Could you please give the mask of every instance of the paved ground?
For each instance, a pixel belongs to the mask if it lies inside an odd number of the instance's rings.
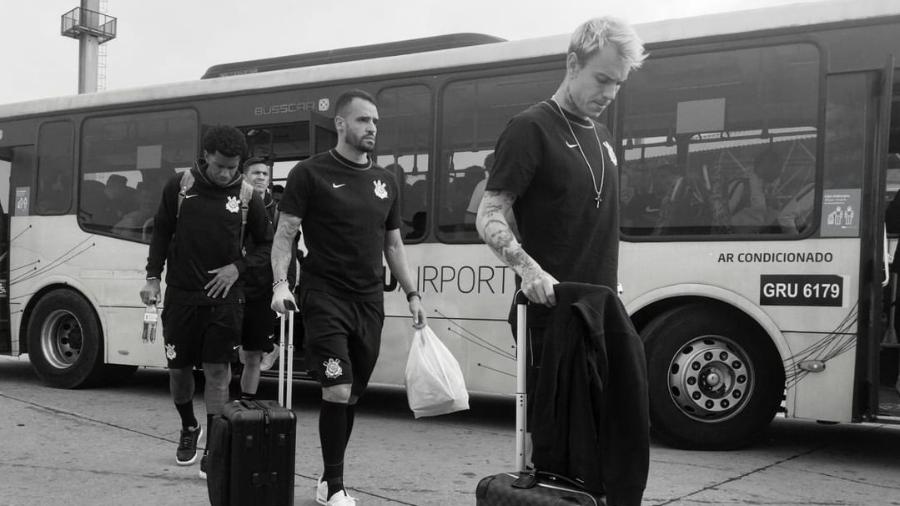
[[[197,467],[177,467],[173,463],[178,421],[167,394],[167,378],[163,370],[142,370],[125,386],[69,391],[46,388],[38,382],[26,360],[1,357],[0,368],[0,506],[51,505],[208,505],[204,482],[197,477]],[[654,444],[651,451],[651,474],[643,504],[713,505],[723,504],[788,505],[900,505],[900,429],[873,425],[828,426],[805,422],[776,420],[764,441],[752,448],[733,452],[685,452]],[[395,389],[374,389],[360,407],[346,466],[347,482],[363,506],[408,504],[425,505],[474,505],[474,490],[479,477],[508,469],[512,456],[513,404],[510,399],[474,398],[469,412],[430,419],[414,420],[405,404],[405,394]],[[317,391],[312,384],[296,383],[294,404],[300,423],[297,447],[295,505],[311,506],[315,479],[320,471],[316,424]],[[274,395],[274,382],[265,379],[262,392]]]

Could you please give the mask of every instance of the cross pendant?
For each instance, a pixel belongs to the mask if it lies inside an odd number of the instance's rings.
[[[598,193],[595,198],[594,200],[596,201],[596,206],[599,210],[599,206],[602,201],[602,199],[599,193]]]

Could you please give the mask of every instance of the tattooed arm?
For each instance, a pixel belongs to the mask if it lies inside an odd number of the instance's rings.
[[[498,258],[514,270],[522,279],[521,289],[530,301],[552,306],[556,303],[553,286],[559,282],[551,275],[543,270],[524,250],[513,233],[507,217],[516,196],[509,192],[497,191],[485,191],[477,213],[476,226],[480,236]]]
[[[301,225],[301,219],[286,212],[280,212],[271,251],[271,261],[274,279],[276,283],[273,287],[273,295],[270,308],[277,313],[284,313],[286,309],[283,301],[288,300],[296,306],[296,302],[287,281],[288,268],[292,258],[291,249],[295,247],[294,239]]]

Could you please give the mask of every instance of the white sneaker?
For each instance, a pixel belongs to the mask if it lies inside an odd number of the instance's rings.
[[[345,490],[343,490],[333,495],[327,502],[325,506],[354,506],[357,504],[356,499],[348,495]]]
[[[260,364],[260,370],[270,370],[279,356],[279,346],[275,344],[272,351],[267,353],[263,353]]]
[[[328,487],[327,482],[320,477],[317,482],[316,495],[316,502],[324,506],[356,506],[356,498],[348,495],[345,490],[336,494],[328,501]]]

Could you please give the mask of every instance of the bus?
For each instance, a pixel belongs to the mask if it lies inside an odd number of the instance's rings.
[[[651,55],[641,69],[633,73],[602,120],[615,135],[621,199],[620,295],[646,346],[652,429],[669,445],[720,450],[750,443],[776,415],[831,422],[900,423],[900,403],[893,385],[897,375],[897,341],[890,313],[897,289],[887,268],[894,240],[886,236],[882,214],[900,183],[900,88],[894,82],[900,50],[900,6],[893,0],[801,4],[636,25]],[[395,173],[402,188],[402,236],[434,330],[458,359],[470,391],[507,395],[514,391],[514,346],[506,316],[516,287],[515,274],[493,256],[476,234],[473,215],[497,138],[511,116],[552,94],[563,76],[568,34],[514,42],[471,33],[217,66],[195,81],[0,105],[0,182],[4,196],[0,260],[0,354],[27,354],[40,379],[52,387],[75,388],[122,379],[139,367],[165,367],[162,342],[140,339],[143,307],[139,299],[155,209],[163,182],[195,163],[203,130],[215,124],[234,125],[246,133],[252,152],[275,160],[275,179],[283,180],[294,163],[334,146],[333,101],[346,89],[363,88],[378,98],[380,119],[375,161]],[[372,383],[402,385],[412,330],[404,296],[386,270],[384,343]],[[302,371],[302,349],[294,357]]]

